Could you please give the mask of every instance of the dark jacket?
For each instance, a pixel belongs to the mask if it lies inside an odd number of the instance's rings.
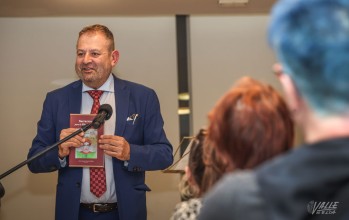
[[[339,138],[308,145],[304,145],[297,148],[284,155],[278,157],[260,167],[254,172],[246,172],[229,174],[219,183],[215,187],[204,199],[203,207],[199,216],[199,220],[214,219],[239,219],[250,220],[248,219],[289,220],[320,219],[349,219],[349,138]]]

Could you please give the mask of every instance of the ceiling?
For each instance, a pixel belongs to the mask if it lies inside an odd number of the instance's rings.
[[[276,0],[251,0],[246,4],[240,5],[222,6],[218,4],[218,0],[0,0],[0,17],[42,17],[77,16],[146,16],[169,15],[223,15],[246,14],[264,14],[269,13],[271,7]]]

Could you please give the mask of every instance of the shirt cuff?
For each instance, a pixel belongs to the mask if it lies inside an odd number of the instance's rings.
[[[62,168],[66,166],[67,165],[66,158],[65,156],[63,159],[62,159],[58,157],[60,164]]]
[[[124,166],[127,167],[128,167],[129,162],[128,161],[124,161]]]

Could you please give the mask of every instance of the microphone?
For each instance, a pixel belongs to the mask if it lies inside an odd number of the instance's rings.
[[[92,127],[96,129],[98,129],[103,123],[104,125],[104,121],[110,119],[110,116],[111,118],[113,112],[112,107],[108,104],[104,104],[102,105],[101,105],[98,111],[98,113],[92,122]]]

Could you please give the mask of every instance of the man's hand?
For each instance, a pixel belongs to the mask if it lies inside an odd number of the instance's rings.
[[[82,146],[84,141],[85,141],[83,137],[84,136],[84,132],[81,132],[81,133],[77,135],[65,142],[59,145],[59,157],[62,159],[67,156],[68,156],[70,151],[70,147],[78,147]],[[76,128],[69,128],[67,129],[63,129],[60,134],[60,140],[71,134],[77,130]]]
[[[130,159],[130,146],[129,144],[123,137],[110,135],[101,135],[100,139],[99,140],[100,148],[104,150],[104,152],[108,155],[116,158],[123,161],[126,161]]]

